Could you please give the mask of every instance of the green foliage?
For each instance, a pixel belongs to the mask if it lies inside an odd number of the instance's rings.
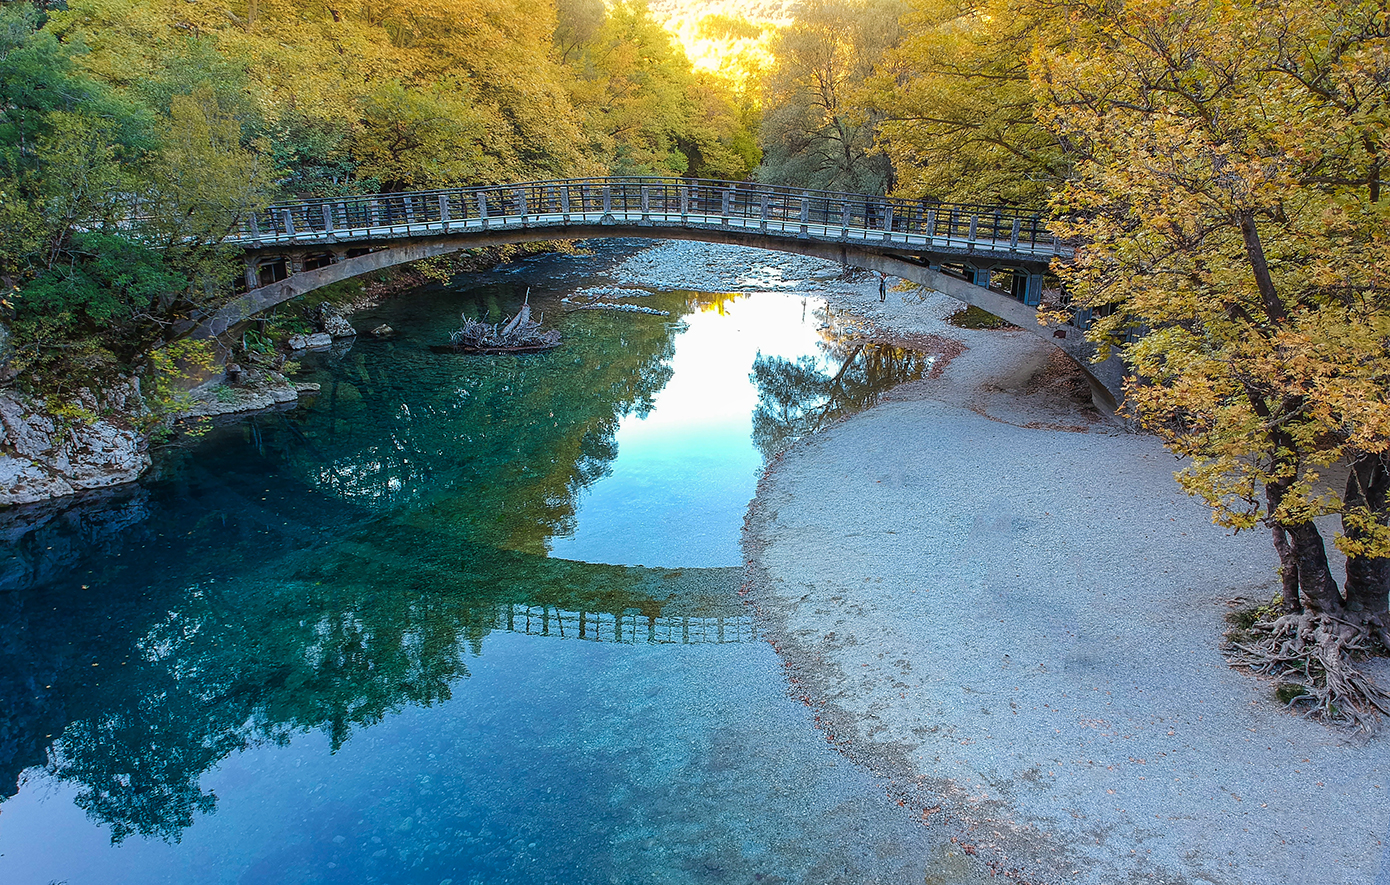
[[[211,343],[206,341],[179,340],[151,352],[149,362],[149,370],[142,388],[145,404],[149,409],[151,425],[162,423],[186,409],[191,402],[189,391],[195,384],[214,373],[216,364],[216,355]]]
[[[77,384],[127,365],[158,337],[158,331],[142,319],[171,291],[177,291],[187,285],[186,279],[166,264],[160,252],[120,236],[94,232],[72,234],[62,252],[65,261],[39,271],[12,293],[13,318],[11,328],[16,354],[15,363],[20,372],[47,378],[66,378],[67,384]]]
[[[1310,693],[1306,686],[1295,683],[1279,683],[1275,689],[1275,697],[1282,703],[1286,705],[1290,705],[1298,699]]]
[[[241,343],[243,351],[250,353],[269,354],[274,351],[274,342],[271,337],[252,329],[247,329],[242,336]]]

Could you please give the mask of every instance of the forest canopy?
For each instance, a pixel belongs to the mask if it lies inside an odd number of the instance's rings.
[[[316,3],[257,0],[228,6],[169,0],[73,0],[50,4],[7,3],[0,6],[0,278],[10,342],[7,376],[42,387],[127,371],[165,337],[173,322],[227,295],[238,272],[222,242],[242,214],[276,199],[609,174],[674,174],[743,179],[759,159],[749,108],[723,79],[695,72],[679,47],[636,0],[477,0]],[[137,215],[159,219],[154,236],[136,241],[122,235],[121,222]]]

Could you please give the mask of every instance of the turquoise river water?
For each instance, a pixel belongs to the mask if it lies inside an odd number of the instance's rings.
[[[886,797],[884,786],[828,746],[739,599],[741,522],[765,459],[786,443],[927,368],[921,355],[846,341],[818,298],[775,292],[728,296],[659,291],[632,301],[670,315],[567,310],[560,298],[595,282],[638,243],[614,243],[580,256],[546,256],[404,295],[353,319],[360,329],[388,322],[399,334],[306,358],[302,376],[323,388],[300,408],[234,420],[161,450],[147,481],[94,499],[0,514],[0,878],[7,885],[65,883],[637,883],[922,882],[926,834]],[[514,313],[529,288],[531,302],[566,339],[546,355],[479,357],[431,354],[464,313],[495,318]]]

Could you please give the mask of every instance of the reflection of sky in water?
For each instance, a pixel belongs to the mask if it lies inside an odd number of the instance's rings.
[[[672,379],[655,398],[655,408],[645,418],[632,414],[622,419],[616,436],[618,452],[611,474],[582,492],[572,535],[551,539],[551,556],[573,560],[654,567],[722,567],[740,565],[739,539],[744,511],[754,492],[762,459],[752,440],[752,414],[760,398],[749,372],[758,353],[791,358],[818,353],[817,313],[824,301],[789,294],[768,292],[722,302],[723,314],[712,308],[685,316],[686,330],[676,337]]]

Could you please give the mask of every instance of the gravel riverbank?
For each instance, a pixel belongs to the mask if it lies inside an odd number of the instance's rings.
[[[1283,712],[1268,683],[1228,668],[1220,652],[1226,612],[1272,595],[1275,560],[1262,532],[1233,535],[1211,524],[1206,507],[1182,494],[1171,476],[1177,464],[1154,438],[1127,432],[1089,408],[1048,344],[1024,332],[974,332],[942,322],[957,305],[931,293],[891,291],[881,304],[876,280],[855,283],[833,265],[749,250],[671,243],[645,250],[613,275],[642,285],[727,291],[781,289],[819,293],[893,337],[940,336],[960,340],[965,350],[932,379],[899,387],[887,401],[793,447],[764,476],[745,528],[750,601],[791,674],[789,688],[814,706],[827,737],[900,791],[906,813],[949,835],[972,862],[1028,882],[1141,883],[1389,883],[1390,739],[1357,739]],[[957,881],[943,856],[928,881]]]

